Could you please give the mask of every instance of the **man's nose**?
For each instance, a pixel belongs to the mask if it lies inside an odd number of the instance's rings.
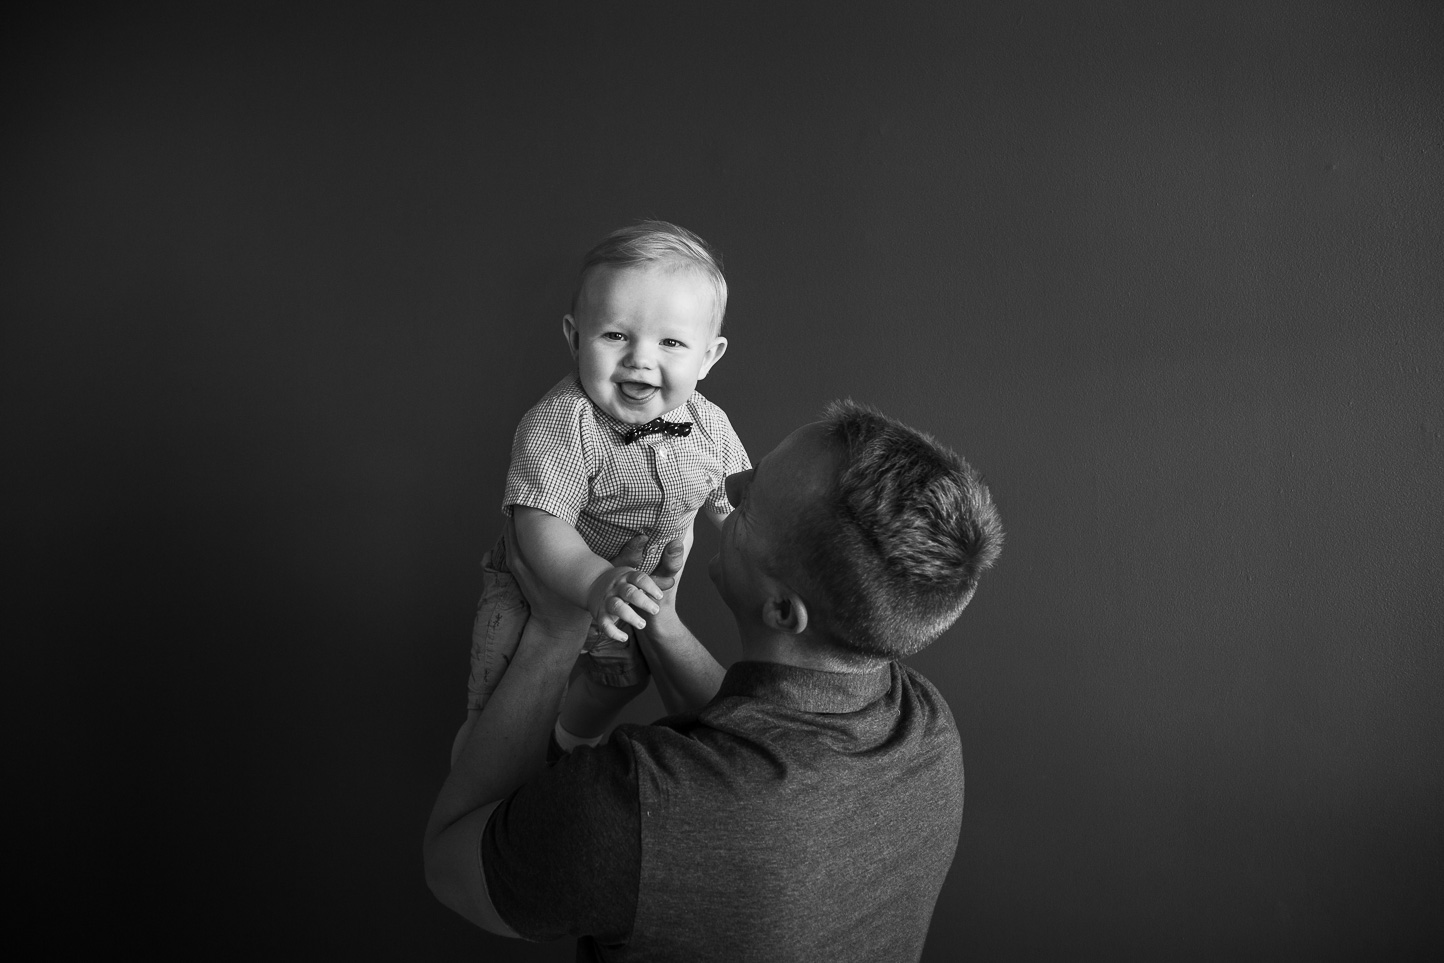
[[[728,475],[725,481],[725,492],[729,502],[734,508],[739,507],[744,494],[752,479],[753,471],[750,469]]]

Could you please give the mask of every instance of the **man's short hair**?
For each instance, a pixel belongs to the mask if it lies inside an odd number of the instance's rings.
[[[618,267],[648,265],[696,271],[713,287],[714,296],[713,336],[721,332],[727,299],[727,285],[722,269],[720,256],[702,239],[690,231],[672,223],[659,220],[643,220],[614,231],[589,251],[585,258],[572,304],[574,315],[589,273],[595,268],[606,266]]]
[[[830,492],[818,506],[799,521],[795,531],[803,571],[822,596],[824,628],[853,655],[891,659],[908,656],[924,648],[954,623],[976,590],[980,576],[999,558],[1003,539],[1001,520],[982,476],[961,457],[929,436],[869,407],[848,400],[831,403],[822,418],[825,435],[841,458]]]

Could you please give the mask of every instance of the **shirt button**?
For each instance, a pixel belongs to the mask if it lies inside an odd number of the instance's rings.
[[[658,446],[657,451],[657,457],[659,461],[664,461],[667,459],[669,452],[667,448]]]

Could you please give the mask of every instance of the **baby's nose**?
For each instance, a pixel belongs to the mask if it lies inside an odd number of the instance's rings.
[[[647,345],[632,344],[623,361],[631,367],[650,368],[653,364],[653,356]]]

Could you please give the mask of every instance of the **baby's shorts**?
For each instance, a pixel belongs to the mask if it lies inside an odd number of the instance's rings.
[[[529,607],[519,586],[507,567],[505,541],[502,537],[482,559],[482,588],[472,632],[470,676],[468,682],[468,709],[479,709],[491,695],[515,653],[529,616]],[[591,679],[600,685],[623,687],[646,682],[649,672],[633,633],[630,629],[626,643],[613,640],[592,625],[577,663]]]

